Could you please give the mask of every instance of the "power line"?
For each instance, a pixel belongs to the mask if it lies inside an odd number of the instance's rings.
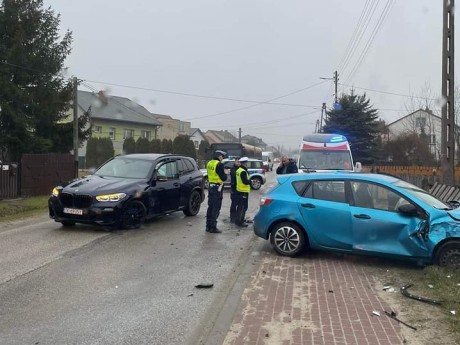
[[[315,107],[309,105],[299,104],[271,102],[264,102],[253,100],[224,97],[222,97],[190,93],[181,92],[168,90],[164,90],[151,88],[141,87],[119,84],[99,81],[95,81],[87,79],[85,81],[94,83],[99,84],[119,87],[139,90],[178,95],[192,97],[210,99],[231,101],[238,102],[253,103],[260,104],[260,103],[277,105],[299,107]]]
[[[338,84],[340,85],[350,87],[367,91],[375,92],[385,94],[403,97],[413,98],[424,99],[435,101],[437,101],[440,99],[429,98],[420,96],[416,96],[398,93],[378,90],[367,88],[357,86],[348,84],[340,83]]]
[[[350,57],[351,51],[352,53],[352,48],[355,44],[358,31],[361,25],[361,23],[365,16],[366,11],[367,13],[367,8],[369,4],[369,0],[366,0],[365,4],[359,18],[354,30],[343,55],[336,69],[337,70],[341,70],[342,72],[342,66],[344,70],[346,65]]]
[[[369,49],[378,32],[386,19],[394,2],[391,0],[387,0],[387,2],[370,36],[366,44],[354,66],[347,78],[346,81],[350,80],[354,75],[366,56]]]
[[[364,15],[365,18],[363,22],[363,26],[359,33],[358,32],[356,40],[353,43],[350,49],[350,52],[347,59],[345,61],[342,66],[342,74],[344,73],[346,65],[347,65],[354,55],[369,25],[377,7],[380,0],[372,0],[372,3],[368,6],[367,10]]]
[[[325,82],[326,81],[322,81],[317,83],[301,89],[297,90],[294,91],[284,95],[267,100],[268,101],[261,102],[244,107],[234,109],[227,111],[211,114],[192,118],[186,119],[185,120],[185,121],[189,121],[199,119],[218,116],[251,108],[261,105],[267,104],[273,101],[304,91],[312,88],[321,84]]]

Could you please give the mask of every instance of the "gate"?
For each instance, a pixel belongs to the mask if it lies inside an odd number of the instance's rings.
[[[5,199],[13,199],[19,197],[19,183],[18,164],[11,162],[4,162],[0,164],[0,200]]]

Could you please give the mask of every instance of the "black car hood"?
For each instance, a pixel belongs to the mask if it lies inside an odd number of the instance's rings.
[[[109,192],[113,193],[120,192],[128,192],[131,187],[138,186],[141,184],[145,184],[146,180],[141,179],[119,178],[95,175],[91,175],[74,180],[69,182],[63,186],[63,193],[74,193],[92,195],[100,194],[102,192]]]

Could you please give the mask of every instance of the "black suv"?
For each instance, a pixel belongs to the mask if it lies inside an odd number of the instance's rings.
[[[172,212],[182,210],[186,216],[194,216],[199,212],[201,204],[204,200],[204,185],[203,176],[192,158],[178,155],[164,154],[129,154],[114,157],[105,163],[91,175],[76,179],[54,188],[48,203],[50,217],[66,226],[70,226],[76,223],[83,223],[113,226],[120,228],[138,228],[145,219]]]

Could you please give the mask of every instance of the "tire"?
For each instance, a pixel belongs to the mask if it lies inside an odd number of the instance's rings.
[[[460,241],[454,240],[445,243],[439,247],[436,251],[435,262],[440,266],[458,268],[460,268]]]
[[[75,226],[76,222],[67,220],[63,220],[65,221],[61,221],[62,226],[66,227],[70,227]]]
[[[195,216],[199,213],[201,205],[202,199],[201,201],[201,196],[199,192],[195,190],[194,192],[193,190],[188,201],[186,207],[183,211],[183,213],[187,216]]]
[[[204,179],[204,188],[207,189],[209,188],[209,181],[207,176],[205,176]]]
[[[273,227],[270,234],[270,241],[273,248],[277,253],[283,256],[293,257],[297,255],[302,252],[305,248],[306,244],[306,237],[304,231],[295,224],[288,222],[280,223]]]
[[[127,203],[122,210],[119,221],[119,229],[136,229],[140,227],[145,220],[146,216],[146,209],[144,205],[139,201],[135,200]]]
[[[254,177],[250,179],[250,183],[251,187],[253,190],[257,190],[261,188],[262,184],[262,182],[261,178],[257,177]]]

